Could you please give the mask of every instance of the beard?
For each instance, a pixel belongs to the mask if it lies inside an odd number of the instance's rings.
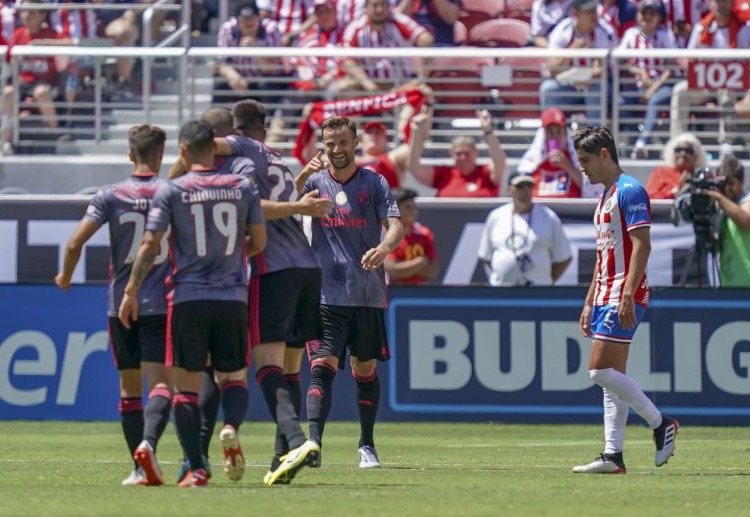
[[[352,160],[352,155],[347,154],[336,158],[330,157],[328,158],[335,169],[341,169],[345,168],[350,164]]]

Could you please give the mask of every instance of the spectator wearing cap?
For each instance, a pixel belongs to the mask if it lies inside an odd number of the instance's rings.
[[[344,46],[352,48],[392,48],[415,47],[431,47],[435,41],[432,34],[408,16],[397,12],[392,12],[388,0],[365,0],[365,16],[354,20],[346,27],[343,38]],[[362,84],[367,91],[382,91],[420,75],[412,58],[346,58],[343,64],[348,75]]]
[[[708,48],[728,50],[750,48],[750,27],[740,20],[734,12],[732,0],[712,0],[709,4],[710,12],[693,27],[687,49]],[[733,109],[736,94],[725,89],[718,90],[703,89],[691,91],[687,80],[681,80],[674,86],[670,106],[670,129],[671,137],[688,131],[691,105],[702,104],[714,98],[725,110],[720,111],[719,130],[719,140],[722,144],[722,154],[731,153],[729,130],[734,121],[726,115],[726,108]],[[688,63],[682,62],[683,67]]]
[[[428,166],[420,164],[422,153],[432,122],[431,112],[420,113],[413,117],[411,124],[412,135],[409,145],[409,169],[418,181],[437,190],[437,197],[494,197],[499,195],[499,187],[505,174],[507,157],[498,137],[494,131],[494,123],[491,116],[487,110],[478,110],[477,115],[490,155],[490,164],[483,165],[477,164],[478,152],[475,139],[468,136],[460,136],[453,139],[450,150],[453,166]]]
[[[620,97],[622,128],[628,131],[638,131],[638,124],[634,121],[642,119],[643,128],[636,141],[631,156],[632,160],[646,158],[646,145],[650,143],[652,132],[656,124],[660,109],[670,103],[673,86],[673,70],[667,66],[663,59],[651,57],[651,49],[672,49],[676,47],[674,33],[664,25],[664,7],[660,0],[642,0],[638,7],[637,25],[627,29],[618,48],[625,49],[637,49],[643,52],[638,57],[630,59],[626,64],[628,74],[632,80],[623,84]],[[634,110],[633,106],[645,104],[645,117],[641,110]]]
[[[391,284],[422,284],[435,280],[438,273],[438,264],[433,232],[427,227],[417,222],[418,210],[416,202],[417,192],[411,189],[394,189],[393,194],[401,215],[404,237],[395,250],[388,255],[384,263],[385,270]]]
[[[562,111],[556,108],[549,108],[542,113],[541,120],[541,126],[537,131],[531,145],[521,158],[517,168],[518,172],[532,176],[535,180],[532,190],[532,197],[573,198],[581,198],[584,181],[571,136],[567,133],[566,118]]]
[[[535,182],[534,178],[529,174],[517,172],[509,177],[511,202],[492,210],[487,217],[480,241],[478,252],[479,259],[485,266],[485,270],[489,283],[494,286],[548,286],[553,284],[566,270],[572,259],[571,248],[559,217],[547,206],[533,203],[531,192]]]
[[[547,48],[549,44],[548,36],[554,27],[567,17],[572,1],[573,0],[534,0],[532,4],[530,20],[531,29],[530,36],[531,43],[536,47]]]
[[[407,144],[402,144],[389,151],[388,146],[387,128],[383,123],[372,121],[365,124],[360,139],[360,147],[363,154],[357,157],[357,165],[368,168],[384,176],[392,190],[400,187],[408,166],[409,156],[409,148]]]
[[[250,90],[264,89],[270,76],[278,75],[281,69],[281,61],[277,58],[264,58],[248,56],[225,56],[219,58],[217,69],[217,82],[216,87],[219,93],[214,96],[214,104],[233,102],[248,98],[253,98],[267,104],[271,99],[257,97]],[[259,9],[254,0],[250,0],[239,5],[235,15],[221,25],[218,34],[218,48],[280,47],[280,34],[274,21],[259,16]]]
[[[602,99],[600,83],[603,69],[607,64],[597,59],[583,58],[550,58],[547,69],[551,78],[543,80],[540,86],[540,99],[542,108],[557,107],[569,111],[568,106],[584,105],[589,125],[601,123],[601,113]],[[571,9],[572,15],[564,19],[554,28],[549,37],[549,49],[586,49],[591,48],[611,50],[617,44],[617,37],[613,28],[597,15],[597,0],[572,0]],[[583,78],[559,81],[558,77],[562,73],[571,70],[590,71],[590,78]]]

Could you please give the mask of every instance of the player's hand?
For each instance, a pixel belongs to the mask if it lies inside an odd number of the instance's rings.
[[[332,204],[329,198],[322,198],[318,197],[319,193],[318,189],[305,193],[298,201],[300,208],[299,214],[315,217],[317,218],[324,217],[329,214]]]
[[[118,313],[118,317],[120,321],[126,329],[130,329],[131,325],[131,321],[137,321],[138,317],[139,305],[137,296],[132,296],[126,293],[125,292]]]
[[[636,324],[636,319],[634,302],[632,296],[623,296],[618,308],[618,320],[622,329],[627,330],[634,328]]]
[[[323,151],[318,151],[314,158],[306,164],[302,172],[307,175],[310,175],[316,172],[327,169],[331,166],[323,159]]]
[[[361,262],[363,269],[370,271],[375,270],[381,266],[385,259],[387,254],[378,248],[376,247],[368,250],[363,256]]]
[[[581,314],[579,318],[579,329],[581,333],[584,337],[591,337],[591,330],[592,306],[587,304],[583,308]]]
[[[68,276],[67,278],[63,273],[59,273],[55,278],[55,284],[61,289],[65,291],[69,290],[71,284],[71,280]]]

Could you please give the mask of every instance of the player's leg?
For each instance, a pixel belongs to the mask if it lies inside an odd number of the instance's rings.
[[[224,415],[224,424],[220,432],[220,438],[224,454],[224,470],[230,480],[238,481],[245,473],[245,460],[239,440],[239,429],[245,418],[249,404],[249,396],[247,386],[248,343],[247,337],[248,321],[247,304],[243,302],[223,301],[213,303],[211,310],[214,316],[213,338],[209,345],[216,381],[221,391],[221,404]]]
[[[108,322],[110,339],[115,363],[119,373],[120,383],[120,398],[118,406],[122,429],[131,459],[143,436],[144,418],[143,414],[141,377],[139,347],[137,336],[137,322],[130,329],[126,329],[117,317],[109,317]],[[134,459],[133,472],[123,481],[123,485],[133,485],[140,484],[146,480]]]
[[[350,359],[353,375],[357,384],[356,397],[361,431],[359,443],[360,468],[374,468],[380,466],[374,440],[374,430],[380,399],[380,386],[376,368],[378,361],[386,361],[390,358],[387,336],[385,328],[385,310],[377,308],[359,307],[355,310],[349,341]]]

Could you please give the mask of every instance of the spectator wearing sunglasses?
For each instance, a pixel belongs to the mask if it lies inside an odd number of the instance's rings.
[[[686,132],[673,137],[665,146],[663,156],[666,164],[658,167],[652,171],[646,186],[646,191],[651,199],[674,199],[685,184],[685,179],[691,175],[697,168],[701,168],[707,166],[707,158],[706,153],[701,143],[693,133]]]

